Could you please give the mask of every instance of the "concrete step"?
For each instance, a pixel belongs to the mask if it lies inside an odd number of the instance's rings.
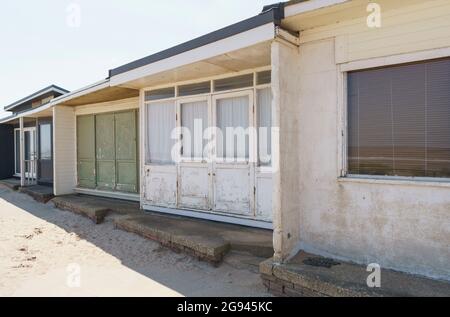
[[[8,188],[12,190],[17,191],[19,189],[20,185],[20,180],[14,179],[3,179],[5,180],[0,180],[0,184],[3,185]]]
[[[144,237],[158,242],[162,245],[176,251],[186,253],[199,259],[200,260],[209,262],[215,265],[219,264],[230,249],[230,244],[222,238],[215,236],[205,235],[200,232],[196,233],[189,230],[184,230],[185,228],[181,222],[174,222],[169,219],[156,216],[140,216],[142,217],[124,218],[119,218],[114,221],[117,228],[140,235]]]
[[[128,215],[134,215],[140,213],[139,203],[120,200],[115,199],[84,195],[67,195],[54,198],[52,201],[56,208],[67,210],[84,216],[94,221],[94,223],[99,224],[103,222],[106,216],[111,214]]]
[[[109,207],[98,204],[89,200],[84,199],[84,197],[75,195],[66,196],[56,197],[52,200],[56,208],[70,211],[81,215],[91,219],[94,223],[99,224],[103,222],[110,209]]]
[[[158,214],[156,213],[147,213],[144,215],[129,217],[124,217],[115,219],[115,224],[117,228],[138,234],[144,237],[158,242],[165,246],[175,250],[184,252],[204,261],[217,265],[222,261],[224,257],[230,250],[243,251],[259,257],[269,257],[273,256],[272,232],[271,231],[196,219]]]
[[[209,221],[142,211],[140,209],[139,203],[106,198],[95,197],[86,195],[69,195],[54,198],[53,202],[56,208],[68,210],[86,216],[98,224],[104,221],[106,216],[111,216],[117,228],[137,234],[149,239],[154,240],[171,249],[189,254],[197,258],[218,265],[229,250],[243,251],[258,257],[268,258],[273,256],[273,238],[272,231],[245,227]]]
[[[52,199],[54,197],[53,193],[53,189],[54,188],[45,186],[37,185],[33,185],[35,186],[21,187],[19,188],[19,192],[26,194],[30,196],[35,200],[42,203],[46,203]]]
[[[267,290],[278,296],[303,297],[426,297],[450,297],[450,283],[381,268],[381,287],[370,288],[366,283],[370,273],[366,266],[330,259],[306,253],[301,252],[287,263],[277,264],[271,259],[267,260],[260,264],[260,273]]]

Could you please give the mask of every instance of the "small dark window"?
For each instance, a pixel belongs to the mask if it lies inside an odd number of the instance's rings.
[[[450,178],[450,59],[445,59],[356,72],[348,73],[348,172],[352,174],[394,176]]]
[[[149,91],[145,93],[145,101],[151,101],[163,99],[174,98],[175,96],[175,88],[173,87],[169,87],[171,88],[166,88],[155,90]]]
[[[51,160],[52,158],[52,128],[51,124],[40,124],[39,127],[39,147],[40,159],[45,160]]]
[[[254,82],[253,74],[249,74],[245,75],[222,79],[214,81],[214,90],[217,91],[221,91],[230,90],[249,87],[253,86]]]
[[[269,70],[270,71],[265,71],[257,73],[257,85],[271,84],[271,71]]]
[[[181,96],[185,96],[201,94],[210,93],[211,91],[211,82],[207,81],[209,82],[198,83],[180,86],[178,88],[178,95]]]

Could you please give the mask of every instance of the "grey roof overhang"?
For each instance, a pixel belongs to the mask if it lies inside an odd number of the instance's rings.
[[[155,62],[166,59],[191,50],[210,44],[246,31],[271,23],[279,25],[284,17],[284,3],[278,3],[280,4],[265,7],[265,9],[261,14],[234,24],[181,44],[168,49],[132,62],[111,70],[109,72],[109,78]]]
[[[9,111],[13,110],[13,109],[38,98],[45,98],[45,97],[50,95],[55,92],[61,95],[69,92],[69,91],[58,86],[54,85],[51,85],[38,91],[13,103],[9,105],[4,107],[4,110]]]

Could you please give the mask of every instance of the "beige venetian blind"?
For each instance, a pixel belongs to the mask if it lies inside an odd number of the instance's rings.
[[[446,178],[450,177],[450,59],[403,65],[348,73],[348,174],[394,176],[435,177]]]

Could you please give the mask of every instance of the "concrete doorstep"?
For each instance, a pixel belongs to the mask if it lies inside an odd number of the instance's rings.
[[[19,179],[15,178],[0,180],[0,184],[14,191],[18,191],[22,193],[27,194],[35,200],[42,203],[46,203],[54,197],[53,192],[53,188],[48,186],[37,185],[33,185],[21,187],[21,183]]]
[[[426,278],[386,269],[381,269],[380,282],[380,287],[370,288],[366,282],[371,273],[367,271],[367,266],[337,261],[301,252],[286,264],[277,264],[271,259],[267,260],[260,264],[260,273],[264,284],[268,291],[278,296],[295,297],[418,297],[450,297],[450,283]]]
[[[8,188],[14,191],[17,191],[20,187],[20,180],[13,178],[9,179],[0,180],[0,184],[7,187]]]
[[[214,265],[219,265],[222,261],[224,257],[230,250],[245,251],[255,256],[267,258],[273,256],[272,235],[272,231],[251,228],[195,219],[149,213],[148,214],[127,218],[119,218],[115,219],[116,227],[142,236],[160,243],[164,246],[176,251],[185,253],[195,257],[200,260],[208,262]]]
[[[34,186],[22,187],[19,188],[19,192],[26,194],[33,198],[35,200],[44,204],[51,200],[54,197],[53,192],[53,188],[39,185],[32,185]]]
[[[83,195],[69,195],[65,196],[55,197],[52,201],[56,208],[71,211],[86,217],[98,224],[102,223],[107,215],[113,213],[127,215],[140,213],[139,204],[134,202],[123,201],[114,199],[105,198]]]
[[[116,228],[137,234],[144,237],[158,242],[162,245],[177,252],[182,252],[195,257],[200,260],[216,265],[220,264],[224,257],[230,250],[243,251],[259,257],[270,258],[273,254],[272,232],[271,231],[196,219],[141,211],[138,203],[122,201],[120,200],[82,195],[68,195],[54,198],[52,201],[57,208],[71,211],[89,218],[97,224],[102,223],[107,216],[112,216]]]

